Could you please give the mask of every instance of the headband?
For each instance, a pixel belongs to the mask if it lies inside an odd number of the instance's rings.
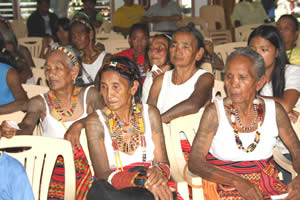
[[[77,58],[74,54],[73,56],[73,53],[66,48],[62,46],[56,46],[51,49],[54,50],[55,50],[63,52],[66,56],[70,58],[74,65],[77,63],[78,65],[79,63]]]
[[[86,28],[87,26],[89,30],[93,30],[92,26],[86,21],[82,19],[78,18],[75,18],[73,22],[74,24],[74,22],[78,22],[86,26]]]
[[[126,65],[115,61],[111,61],[111,62],[105,64],[101,67],[100,71],[101,71],[106,67],[112,67],[118,69],[120,69],[126,72],[127,74],[132,75],[133,75],[133,72],[129,70],[128,66],[126,66]],[[134,76],[138,81],[139,77],[138,74],[134,74],[136,75]]]

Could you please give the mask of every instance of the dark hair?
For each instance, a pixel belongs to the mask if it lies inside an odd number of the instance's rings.
[[[148,25],[144,23],[135,23],[137,24],[133,24],[130,28],[129,32],[129,36],[130,38],[135,30],[140,30],[144,31],[147,37],[148,37],[150,36],[149,31]]]
[[[9,21],[5,18],[1,16],[0,17],[0,23],[1,23],[8,29],[10,29],[10,25]]]
[[[205,48],[204,42],[204,38],[200,31],[198,31],[195,27],[194,23],[190,22],[188,25],[181,27],[176,30],[175,31],[173,34],[173,38],[175,34],[179,32],[185,32],[192,33],[192,34],[195,38],[197,42],[197,50],[199,50],[201,48]],[[196,61],[196,67],[200,67],[201,64],[203,60],[203,56],[199,61]]]
[[[50,4],[50,0],[37,0],[37,4],[41,4],[43,2],[47,2],[45,3]]]
[[[139,69],[138,68],[136,64],[130,59],[126,57],[122,56],[117,56],[110,58],[109,62],[103,65],[99,71],[99,80],[101,80],[101,76],[103,72],[109,71],[111,70],[115,71],[119,73],[126,79],[129,81],[129,85],[132,87],[135,80],[139,82],[139,85],[137,90],[134,96],[135,102],[139,103],[140,101],[141,103],[142,87],[142,80]]]
[[[282,15],[279,19],[278,21],[283,18],[287,18],[291,20],[293,22],[294,26],[293,26],[296,32],[297,31],[299,30],[299,23],[296,17],[292,15],[286,14],[284,15]]]
[[[7,64],[11,66],[15,69],[17,70],[16,68],[16,64],[15,57],[11,55],[11,53],[10,52],[6,50],[5,45],[4,37],[3,36],[1,32],[0,34],[0,62],[3,63]]]
[[[68,18],[64,17],[63,18],[59,18],[56,22],[54,28],[54,32],[56,41],[58,41],[57,32],[59,31],[59,27],[62,27],[64,31],[69,32],[70,30],[70,20]]]
[[[150,38],[152,38],[152,41],[157,38],[163,38],[167,40],[168,44],[167,56],[166,61],[164,64],[170,64],[171,69],[175,67],[170,63],[170,55],[169,48],[171,44],[172,34],[170,33],[166,33],[164,34],[156,34]],[[150,60],[148,56],[148,53],[145,54],[145,60],[146,58],[148,62],[150,65]],[[150,49],[150,46],[147,50],[148,50],[147,53]],[[150,67],[152,67],[151,65]]]
[[[95,4],[96,4],[96,0],[82,0],[82,3],[91,2]]]
[[[72,30],[73,26],[77,25],[78,24],[84,27],[84,29],[86,33],[90,33],[92,30],[93,34],[93,37],[92,42],[95,43],[96,41],[95,35],[96,35],[94,26],[91,23],[88,19],[84,18],[75,18],[74,20],[74,17],[70,27],[70,30]],[[72,34],[69,34],[70,41],[72,41]]]
[[[288,61],[285,48],[285,45],[279,31],[276,27],[267,25],[262,25],[258,27],[257,27],[250,35],[248,39],[248,47],[252,39],[258,36],[263,38],[267,40],[274,45],[275,48],[278,49],[278,55],[275,59],[275,65],[274,69],[272,73],[272,84],[273,96],[276,97],[281,97],[283,94],[285,86],[285,65],[288,64]]]

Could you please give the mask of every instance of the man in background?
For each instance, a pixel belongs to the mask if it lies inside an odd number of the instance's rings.
[[[122,7],[118,8],[114,15],[113,22],[113,29],[115,32],[119,32],[125,36],[126,38],[128,34],[131,26],[136,23],[140,22],[145,12],[144,8],[142,6],[134,4],[134,0],[124,0],[124,4]]]
[[[178,21],[182,19],[181,13],[181,9],[177,3],[171,0],[158,0],[158,3],[157,3],[150,7],[148,11],[144,14],[143,21],[147,23],[153,23],[153,31],[162,32],[171,32],[176,30],[176,21]]]
[[[54,33],[54,28],[56,21],[57,23],[58,17],[53,13],[49,12],[50,0],[37,0],[37,10],[33,12],[30,16],[27,21],[27,25],[28,35],[30,37],[39,37],[52,36]]]

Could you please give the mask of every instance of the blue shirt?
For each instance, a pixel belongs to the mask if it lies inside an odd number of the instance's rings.
[[[34,200],[34,197],[31,186],[28,179],[26,172],[24,168],[20,162],[8,155],[4,153],[2,153],[2,157],[0,157],[0,200]]]
[[[0,106],[3,105],[10,103],[14,101],[15,101],[15,99],[10,89],[8,88],[6,78],[7,80],[7,73],[9,69],[12,69],[12,67],[6,64],[2,63],[0,63]]]

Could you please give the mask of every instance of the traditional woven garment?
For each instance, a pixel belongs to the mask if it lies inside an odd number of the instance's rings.
[[[92,179],[91,171],[86,157],[84,153],[83,148],[80,148],[80,150],[75,149],[75,153],[74,158],[76,174],[76,199],[78,200],[82,200],[86,199],[86,196],[88,191],[91,186],[93,180]],[[53,171],[49,187],[48,196],[48,200],[64,200],[64,162],[63,157],[59,156]]]
[[[258,185],[264,196],[264,199],[270,199],[270,195],[277,195],[285,193],[287,189],[285,185],[279,180],[278,176],[278,172],[276,168],[272,157],[268,159],[255,161],[234,161],[236,162],[229,161],[225,161],[219,160],[210,154],[206,157],[207,163],[211,164],[228,171],[233,172],[239,175],[243,178],[246,179],[255,184]],[[221,200],[226,200],[228,199],[233,200],[244,200],[236,189],[230,186],[226,186],[224,185],[218,184],[217,190]]]

